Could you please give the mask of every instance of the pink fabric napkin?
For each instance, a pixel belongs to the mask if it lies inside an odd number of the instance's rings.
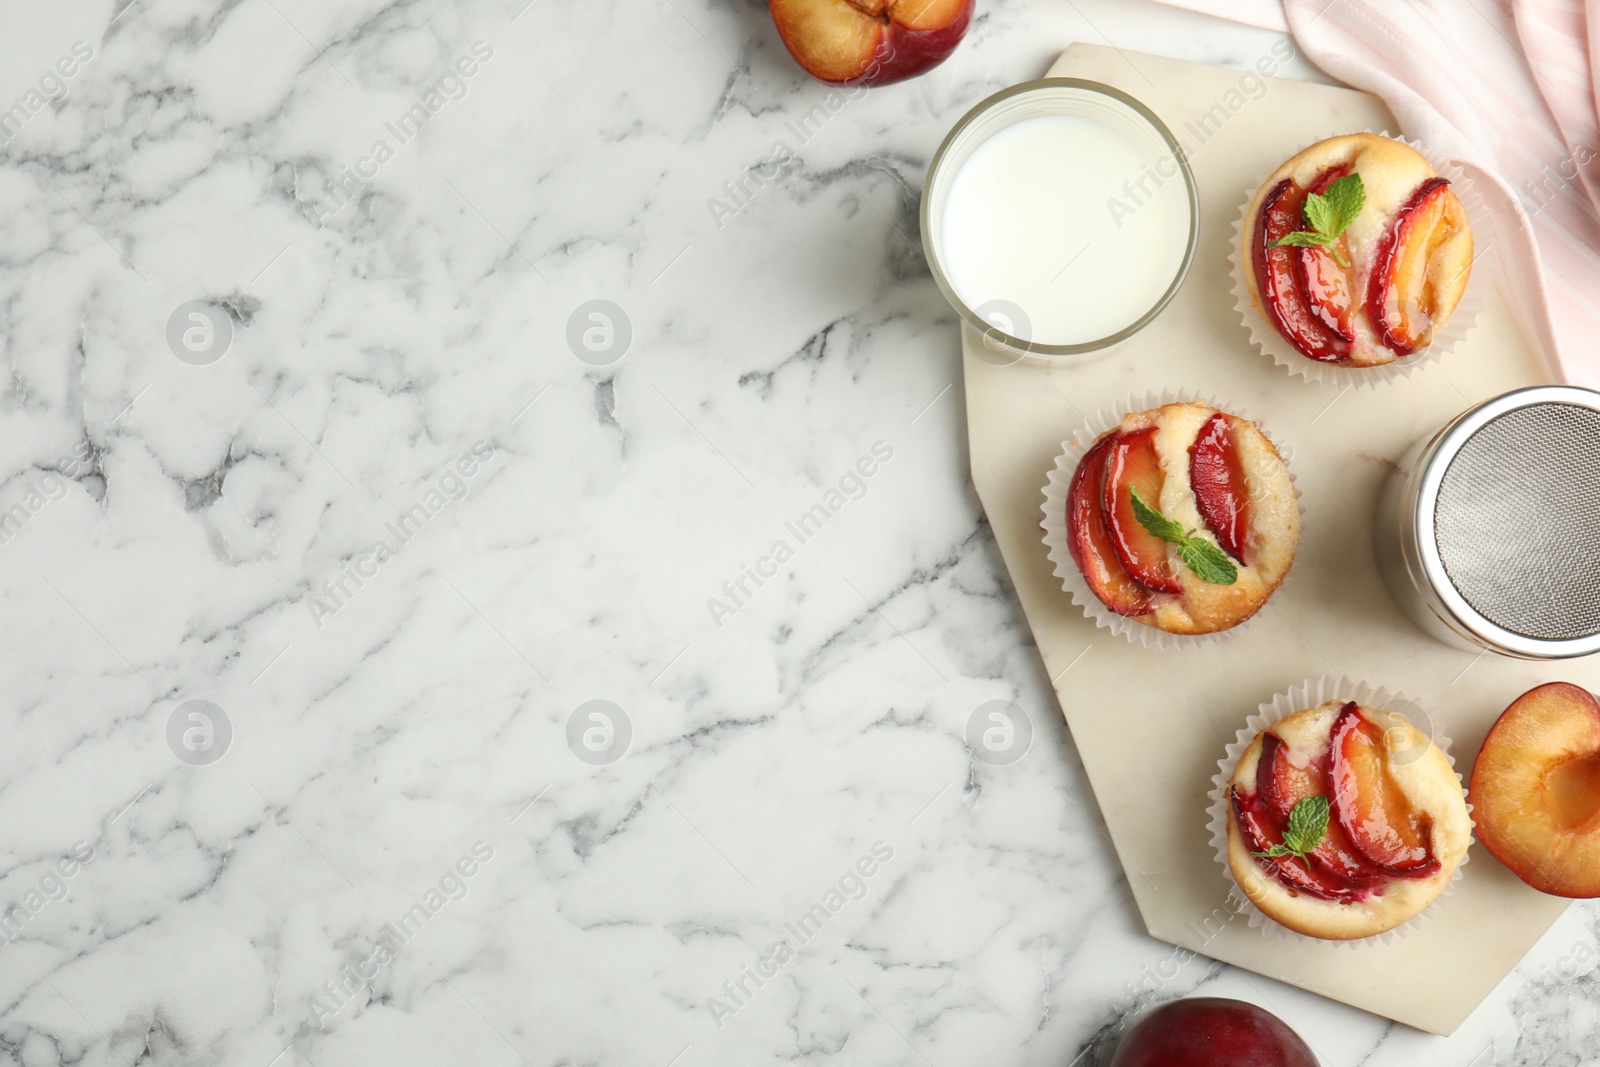
[[[1384,98],[1409,138],[1420,142],[1429,153],[1458,163],[1474,181],[1489,207],[1488,226],[1473,220],[1480,250],[1498,253],[1503,293],[1530,340],[1560,380],[1600,389],[1600,120],[1597,116],[1596,58],[1600,58],[1600,0],[1164,0],[1170,4],[1268,28],[1289,28],[1303,53],[1331,76]]]

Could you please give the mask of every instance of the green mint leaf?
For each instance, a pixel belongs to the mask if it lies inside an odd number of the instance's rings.
[[[1273,243],[1270,247],[1290,246],[1297,247],[1315,247],[1328,245],[1331,240],[1318,233],[1303,231],[1295,231],[1285,235]]]
[[[1211,584],[1232,585],[1237,579],[1237,569],[1230,558],[1215,544],[1203,538],[1188,534],[1180,523],[1167,518],[1143,500],[1137,490],[1130,487],[1130,496],[1136,518],[1151,535],[1177,545],[1180,560],[1203,580]]]
[[[1291,856],[1300,859],[1309,872],[1311,868],[1309,856],[1321,843],[1328,829],[1330,810],[1329,800],[1325,795],[1302,798],[1291,810],[1282,842],[1271,846],[1267,851],[1250,853],[1254,857],[1269,858]]]
[[[1304,217],[1314,233],[1326,240],[1331,240],[1334,235],[1334,205],[1328,196],[1310,192],[1306,198],[1303,208]]]
[[[1284,845],[1292,852],[1302,857],[1311,852],[1320,844],[1326,834],[1329,822],[1330,810],[1329,799],[1325,796],[1313,796],[1304,798],[1296,803],[1290,814],[1287,827],[1283,836]]]
[[[1201,537],[1189,537],[1179,547],[1180,559],[1199,577],[1210,584],[1231,585],[1237,580],[1238,572],[1234,563],[1219,546]]]
[[[1129,488],[1135,516],[1144,528],[1154,536],[1175,544],[1183,545],[1188,540],[1181,524],[1166,518],[1143,500],[1136,489]]]
[[[1325,194],[1311,193],[1307,195],[1303,209],[1304,217],[1312,229],[1292,232],[1272,243],[1271,247],[1289,246],[1296,247],[1328,247],[1342,268],[1349,265],[1334,243],[1354,221],[1365,206],[1366,196],[1363,180],[1357,172],[1339,178],[1330,184]]]
[[[1317,224],[1317,229],[1331,240],[1338,238],[1354,221],[1365,205],[1366,197],[1363,180],[1358,173],[1351,173],[1331,183],[1325,195],[1318,198],[1327,205],[1327,217],[1324,224]]]

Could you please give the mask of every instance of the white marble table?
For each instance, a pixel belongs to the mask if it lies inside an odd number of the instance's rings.
[[[1431,1038],[1163,946],[1144,934],[967,477],[957,333],[919,254],[915,206],[930,151],[964,109],[1084,39],[1244,67],[1277,38],[1130,0],[980,1],[980,19],[956,57],[927,77],[827,106],[827,91],[791,64],[760,2],[383,4],[6,1],[0,49],[0,319],[7,372],[0,429],[0,563],[6,644],[0,726],[0,1062],[23,1064],[767,1064],[1065,1064],[1103,1061],[1123,1020],[1156,1001],[1196,992],[1268,1003],[1306,1036],[1327,1064],[1577,1064],[1600,1036],[1595,910],[1576,907],[1455,1038]],[[1027,754],[1006,767],[975,760],[965,737],[975,709],[1014,701],[1032,723]],[[626,319],[588,320],[589,301],[610,301]]]

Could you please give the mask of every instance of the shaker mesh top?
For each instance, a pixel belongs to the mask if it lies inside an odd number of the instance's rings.
[[[1446,468],[1435,507],[1435,538],[1442,562],[1454,586],[1473,608],[1500,628],[1540,640],[1567,640],[1600,634],[1600,412],[1564,403],[1541,403],[1510,411],[1483,426],[1466,441]]]

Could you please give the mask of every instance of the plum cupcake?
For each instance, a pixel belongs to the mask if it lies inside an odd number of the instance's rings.
[[[1262,917],[1289,931],[1320,940],[1353,941],[1393,932],[1424,912],[1450,885],[1464,861],[1472,838],[1472,823],[1461,782],[1444,750],[1389,704],[1398,699],[1374,690],[1356,699],[1343,694],[1281,715],[1281,710],[1304,697],[1279,697],[1279,718],[1253,720],[1222,766],[1212,808],[1214,843],[1233,883]]]
[[[1258,343],[1291,370],[1322,379],[1341,369],[1366,373],[1369,382],[1379,368],[1413,366],[1435,343],[1448,348],[1447,325],[1460,306],[1471,272],[1475,245],[1466,207],[1456,193],[1462,182],[1440,175],[1422,154],[1403,142],[1369,132],[1323,139],[1296,154],[1263,181],[1246,206],[1234,252],[1236,292]]]
[[[1220,634],[1250,619],[1279,587],[1293,564],[1300,532],[1300,514],[1294,484],[1280,451],[1254,422],[1199,401],[1182,400],[1122,415],[1101,432],[1088,431],[1060,456],[1045,491],[1044,532],[1056,572],[1074,598],[1096,622],[1136,639],[1157,635],[1181,638]]]

